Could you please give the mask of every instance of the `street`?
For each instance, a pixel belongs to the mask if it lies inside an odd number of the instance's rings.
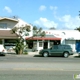
[[[38,56],[35,57],[33,56],[19,55],[8,55],[6,56],[0,56],[0,80],[74,80],[73,77],[73,75],[78,74],[80,74],[80,57],[71,57],[67,58],[59,57],[45,57],[47,58]]]
[[[6,71],[2,70],[4,71],[0,71],[0,80],[73,80],[73,74],[79,74],[79,72],[77,71],[43,71],[45,70],[41,71],[37,70],[36,71],[28,70],[23,71],[25,70],[14,70],[16,71],[12,70],[14,71],[10,70],[4,70]]]

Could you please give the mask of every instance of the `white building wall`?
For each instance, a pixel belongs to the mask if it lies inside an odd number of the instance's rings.
[[[48,48],[50,48],[50,40],[48,40]]]
[[[71,46],[74,52],[75,50],[76,52],[76,40],[80,40],[80,37],[77,35],[80,35],[80,32],[76,30],[43,30],[45,31],[47,35],[52,35],[56,37],[57,38],[61,38],[61,44],[67,44]]]
[[[38,51],[42,49],[43,49],[44,43],[43,45],[43,41],[38,41]]]
[[[76,42],[75,40],[65,40],[65,44],[67,44],[71,46],[74,52],[76,52],[76,44],[75,46]]]

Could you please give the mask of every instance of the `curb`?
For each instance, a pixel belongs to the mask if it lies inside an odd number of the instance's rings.
[[[10,54],[6,54],[6,56],[13,55],[13,56],[22,57],[32,56],[39,55],[39,52],[28,52],[28,54],[26,55],[22,55],[24,54],[20,55]],[[68,56],[71,57],[78,57],[80,55],[77,53],[73,53],[75,54]]]
[[[39,55],[39,52],[28,52],[28,55]]]

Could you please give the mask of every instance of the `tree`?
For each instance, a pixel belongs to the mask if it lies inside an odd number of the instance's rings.
[[[80,33],[80,26],[75,29],[76,31],[77,29]]]
[[[44,30],[43,32],[42,29],[43,28],[39,28],[38,30],[37,26],[33,26],[33,37],[36,36],[41,37],[39,36],[44,37],[46,35]]]
[[[29,25],[21,26],[21,27],[15,27],[11,30],[14,35],[15,32],[18,35],[18,39],[16,40],[16,45],[14,50],[16,51],[16,54],[22,54],[23,53],[23,49],[24,49],[24,39],[23,39],[23,36],[27,35],[26,36],[29,35],[28,32],[30,32],[30,30],[31,29]],[[26,32],[27,32],[27,33]],[[26,34],[25,33],[26,33]]]
[[[55,30],[55,27],[51,27],[51,28],[48,29],[50,30]]]
[[[25,48],[23,36],[28,36],[29,34],[27,33],[31,31],[31,29],[30,25],[26,25],[24,26],[19,27],[15,27],[12,29],[12,33],[15,33],[19,36],[17,40],[16,41],[16,45],[14,50],[16,51],[16,54],[22,54],[23,52],[24,46]],[[41,36],[41,37],[45,36],[45,32],[41,30],[43,29],[41,28],[38,29],[36,26],[33,26],[33,36],[31,37],[37,36]]]
[[[15,16],[12,16],[9,18],[18,19],[18,16],[14,15]]]

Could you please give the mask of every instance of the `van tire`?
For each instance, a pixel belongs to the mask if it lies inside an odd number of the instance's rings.
[[[43,57],[48,57],[49,56],[48,52],[44,52],[43,55]]]
[[[64,52],[63,56],[66,58],[70,55],[69,54],[68,52]]]

